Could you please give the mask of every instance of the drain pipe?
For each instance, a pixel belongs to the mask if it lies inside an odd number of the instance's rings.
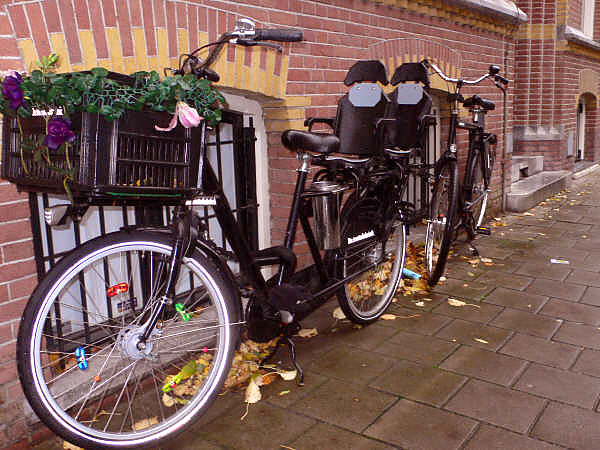
[[[507,121],[507,108],[508,110],[506,89],[501,87],[497,84],[501,89],[503,93],[503,128],[502,151],[501,174],[501,210],[503,214],[506,210],[506,199],[507,195],[506,190],[506,166],[507,144],[506,140],[507,138],[507,131],[508,126]],[[504,39],[504,63],[505,71],[508,66],[508,50],[505,38]]]

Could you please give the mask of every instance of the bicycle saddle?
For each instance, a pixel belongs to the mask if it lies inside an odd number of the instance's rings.
[[[282,142],[285,147],[292,151],[296,151],[303,150],[326,154],[339,151],[340,141],[338,137],[332,134],[311,132],[296,130],[287,130],[282,135]]]
[[[463,104],[465,108],[471,108],[475,106],[479,106],[487,111],[495,109],[495,104],[491,101],[481,97],[478,95],[474,95],[464,100]]]

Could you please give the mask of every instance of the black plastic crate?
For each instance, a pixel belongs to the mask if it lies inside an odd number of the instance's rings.
[[[79,135],[68,156],[61,150],[51,152],[52,165],[60,168],[75,167],[74,180],[68,184],[76,198],[84,198],[90,201],[107,201],[118,199],[146,199],[161,200],[176,199],[191,194],[197,185],[200,149],[202,132],[200,127],[186,129],[180,126],[169,132],[156,131],[153,125],[166,126],[172,117],[167,113],[147,111],[138,112],[127,111],[119,120],[109,121],[98,114],[88,113],[78,113],[71,116],[73,131]],[[21,190],[56,193],[64,192],[63,182],[64,176],[50,169],[46,161],[35,161],[32,152],[21,152],[20,144],[21,140],[19,127],[16,118],[4,117],[2,152],[2,177],[18,185]],[[28,119],[20,119],[24,135],[41,143],[45,135],[45,120],[41,116]]]

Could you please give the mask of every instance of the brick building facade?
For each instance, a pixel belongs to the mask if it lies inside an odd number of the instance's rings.
[[[59,54],[60,71],[79,71],[100,65],[116,72],[130,73],[139,70],[157,70],[176,65],[178,56],[232,28],[236,18],[250,17],[264,27],[293,27],[304,31],[304,42],[285,44],[283,53],[257,48],[231,48],[222,54],[215,67],[222,80],[219,84],[224,90],[259,103],[266,136],[264,148],[258,149],[266,160],[265,181],[268,231],[273,244],[282,242],[294,181],[295,157],[279,143],[282,130],[303,127],[304,118],[313,116],[328,117],[335,114],[337,100],[346,90],[342,82],[348,68],[358,59],[382,59],[390,72],[402,62],[430,58],[452,75],[472,78],[485,72],[491,63],[501,66],[501,73],[515,82],[506,99],[507,126],[504,130],[502,97],[490,82],[479,88],[465,89],[465,94],[478,93],[495,101],[499,107],[488,116],[488,128],[499,136],[498,157],[494,172],[492,201],[497,209],[510,188],[512,149],[518,154],[536,154],[542,151],[547,168],[573,168],[578,104],[585,104],[585,159],[592,161],[600,158],[600,141],[595,136],[600,46],[593,41],[594,33],[585,35],[582,8],[589,7],[584,0],[529,0],[517,2],[522,11],[508,0],[243,0],[239,1],[195,0],[0,0],[0,70],[30,70],[34,61],[52,52]],[[15,339],[21,313],[31,291],[37,282],[27,196],[0,179],[0,443],[28,445],[44,435],[28,414],[16,374]],[[441,112],[442,136],[449,112],[445,97],[446,85],[434,77],[432,85]]]

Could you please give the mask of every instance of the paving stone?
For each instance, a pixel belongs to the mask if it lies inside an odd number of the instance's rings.
[[[429,292],[428,293],[412,294],[414,295],[397,296],[394,305],[396,307],[405,307],[420,311],[425,311],[429,312],[441,303],[446,301],[448,295]],[[424,305],[418,307],[417,303]]]
[[[478,277],[477,276],[477,281],[489,286],[501,286],[523,291],[533,280],[533,278],[497,271],[487,271],[487,272]]]
[[[376,323],[364,327],[358,328],[353,324],[349,323],[344,323],[336,326],[337,330],[334,334],[338,341],[366,350],[371,350],[379,345],[397,332],[395,329]]]
[[[526,263],[514,273],[521,275],[525,275],[525,276],[563,281],[568,276],[571,271],[570,267],[565,267],[565,265],[553,264],[549,263],[542,264]]]
[[[457,348],[458,344],[434,337],[403,332],[399,332],[390,340],[372,351],[383,354],[389,357],[400,359],[405,359],[421,363],[432,366],[438,364]]]
[[[540,337],[545,338],[550,338],[558,328],[563,320],[549,318],[510,308],[505,308],[490,324],[490,325]]]
[[[483,303],[463,298],[457,298],[451,297],[457,300],[464,301],[468,305],[457,307],[451,305],[447,302],[440,304],[433,312],[448,316],[474,322],[483,323],[487,323],[499,314],[502,309],[501,307],[495,305]]]
[[[585,408],[592,409],[600,393],[600,379],[550,367],[532,364],[527,369],[514,387],[516,389],[547,398]]]
[[[600,288],[592,287],[588,287],[580,301],[580,303],[583,303],[592,305],[596,306],[600,306]]]
[[[577,284],[582,284],[587,286],[591,286],[600,287],[600,273],[590,271],[582,270],[573,270],[571,274],[567,277],[566,282],[569,282]]]
[[[337,449],[368,450],[382,450],[389,449],[390,446],[349,431],[344,430],[324,423],[319,423],[295,440],[287,444],[289,448],[308,450]]]
[[[580,355],[576,362],[571,369],[573,371],[578,373],[582,373],[596,377],[600,378],[600,351],[596,351],[587,349],[584,349]]]
[[[554,215],[553,215],[552,219],[557,220],[552,226],[551,229],[556,229],[575,232],[579,232],[584,233],[590,230],[592,226],[588,224],[584,224],[562,221],[558,221]]]
[[[447,278],[462,280],[465,282],[469,282],[475,280],[480,276],[490,271],[484,269],[480,267],[473,267],[468,263],[456,260],[458,261],[453,264],[448,264],[446,274]]]
[[[596,327],[570,322],[564,322],[554,337],[553,340],[589,348],[598,349],[600,350],[600,330]]]
[[[545,400],[528,394],[482,381],[472,379],[452,398],[445,408],[452,411],[521,433],[526,432],[532,424],[545,404]]]
[[[484,299],[483,303],[490,303],[509,307],[534,313],[538,311],[549,298],[548,296],[539,295],[527,292],[522,292],[502,287],[498,287],[493,291]]]
[[[240,420],[247,409],[243,401],[238,410],[222,417],[212,422],[209,427],[205,427],[201,429],[196,429],[197,437],[204,439],[208,439],[228,448],[237,449],[259,448],[263,449],[274,448],[274,442],[281,443],[291,441],[315,424],[315,420],[293,412],[289,409],[284,409],[273,406],[265,402],[261,402],[250,405],[249,413],[244,420]],[[268,423],[268,428],[264,425]]]
[[[371,387],[404,397],[417,401],[439,407],[445,403],[450,397],[455,392],[464,384],[466,378],[447,371],[431,367],[427,367],[408,361],[400,361],[395,366],[388,370],[369,385]]]
[[[451,319],[442,315],[425,312],[420,312],[406,308],[393,306],[387,311],[398,316],[395,320],[382,320],[378,322],[379,324],[401,330],[427,335],[433,335],[439,330],[451,321]]]
[[[586,450],[597,450],[600,439],[600,414],[576,407],[557,403],[551,402],[543,413],[533,429],[531,435],[547,441],[555,443],[571,448]]]
[[[501,353],[527,360],[564,369],[570,367],[579,352],[578,348],[570,345],[550,341],[536,337],[517,333],[511,339],[502,349]]]
[[[445,282],[439,283],[435,286],[433,291],[439,293],[447,294],[454,297],[461,297],[476,300],[480,300],[494,288],[476,281],[467,281],[448,278]]]
[[[179,435],[174,439],[160,446],[160,450],[195,450],[199,449],[206,450],[218,450],[222,448],[221,446],[199,438],[197,434],[193,431],[189,431],[189,430]],[[34,450],[42,450],[42,448],[35,446]],[[64,449],[65,447],[61,446],[56,449]],[[45,448],[43,450],[51,450]]]
[[[556,299],[550,299],[542,308],[539,313],[545,315],[575,322],[578,322],[593,325],[600,325],[600,309],[593,306]]]
[[[507,386],[511,385],[528,363],[523,360],[481,349],[466,346],[462,346],[439,366],[441,368],[494,383]]]
[[[494,239],[488,240],[485,244],[480,242],[479,238],[476,243],[477,249],[482,257],[490,258],[494,260],[499,260],[510,259],[513,253],[513,251],[509,249],[504,249],[496,247]],[[491,232],[494,233],[495,229]]]
[[[292,410],[350,430],[356,432],[361,432],[396,401],[398,397],[363,386],[330,379],[291,407]],[[291,419],[283,419],[284,424]]]
[[[548,296],[576,302],[581,298],[585,290],[585,286],[556,281],[542,278],[537,278],[533,282],[525,291],[533,294],[544,295]]]
[[[557,446],[534,439],[502,429],[484,424],[477,431],[473,437],[464,448],[466,450],[559,450]]]
[[[400,447],[418,450],[429,450],[438,448],[443,445],[444,450],[458,449],[477,425],[475,421],[461,416],[403,399],[396,404],[365,431],[365,435],[388,442]]]
[[[495,327],[481,325],[456,319],[449,325],[440,331],[437,336],[448,340],[452,342],[456,342],[489,350],[494,351],[498,350],[508,339],[512,333]],[[486,343],[475,340],[477,339],[488,342]]]
[[[393,365],[394,360],[372,352],[340,344],[337,347],[315,359],[307,368],[312,371],[327,377],[339,379],[359,384],[367,384]]]
[[[309,370],[304,370],[305,380],[304,386],[298,386],[295,380],[285,381],[279,377],[277,380],[261,388],[262,400],[274,405],[285,408],[290,406],[299,400],[309,394],[315,389],[328,380],[328,378],[324,376]],[[290,391],[284,395],[279,394],[284,391]],[[243,402],[243,398],[239,401]]]

